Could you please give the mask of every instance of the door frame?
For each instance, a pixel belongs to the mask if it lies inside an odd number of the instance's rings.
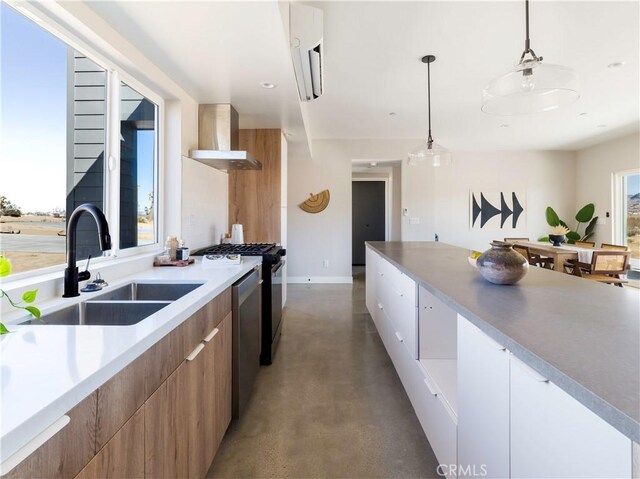
[[[612,214],[613,242],[616,244],[626,244],[627,217],[623,213],[626,209],[625,199],[627,194],[625,177],[640,174],[640,169],[635,168],[616,172],[612,174],[612,181],[613,209]],[[635,270],[640,270],[640,261],[636,259],[630,259],[630,267]]]
[[[390,241],[391,225],[391,209],[392,187],[392,182],[390,176],[375,178],[376,177],[359,178],[352,178],[352,182],[385,182],[385,202],[384,200],[385,208],[385,241]],[[353,204],[353,196],[352,198],[352,206]],[[353,223],[353,217],[352,220]]]

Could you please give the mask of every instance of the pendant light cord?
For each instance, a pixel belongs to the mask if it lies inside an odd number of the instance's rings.
[[[529,0],[525,0],[525,47],[520,59],[521,65],[525,60],[525,55],[530,54],[533,58],[530,60],[525,61],[542,61],[544,59],[541,57],[537,57],[537,56],[530,46],[529,9]]]
[[[428,75],[428,142],[429,148],[433,142],[431,131],[431,113],[430,102],[431,104],[430,95],[430,63],[427,63]]]

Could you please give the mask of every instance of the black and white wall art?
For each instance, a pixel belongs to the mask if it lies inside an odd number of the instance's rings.
[[[470,229],[487,231],[492,230],[500,230],[507,231],[524,228],[526,225],[526,195],[524,191],[472,191],[470,193]]]

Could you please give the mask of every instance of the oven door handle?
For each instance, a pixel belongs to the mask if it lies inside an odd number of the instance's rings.
[[[275,274],[283,267],[284,263],[281,261],[275,265],[275,269],[272,269],[271,272],[272,275]]]

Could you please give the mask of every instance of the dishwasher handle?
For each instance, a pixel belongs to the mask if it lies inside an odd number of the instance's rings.
[[[260,268],[258,267],[253,269],[233,285],[233,289],[236,291],[238,300],[238,305],[243,304],[246,299],[252,294],[254,290],[260,286]]]

